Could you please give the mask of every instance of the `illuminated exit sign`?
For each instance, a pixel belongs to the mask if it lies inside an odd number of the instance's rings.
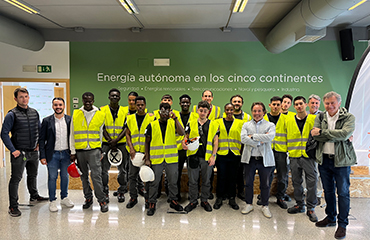
[[[50,65],[38,65],[37,68],[37,72],[40,73],[51,73],[52,71],[52,66]]]

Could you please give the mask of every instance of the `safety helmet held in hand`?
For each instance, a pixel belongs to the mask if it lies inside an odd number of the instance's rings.
[[[137,167],[141,167],[144,163],[144,154],[139,152],[137,152],[136,151],[135,156],[132,160],[132,164]]]
[[[75,163],[76,162],[73,162],[68,166],[67,171],[71,177],[76,178],[80,177],[82,174],[82,173]]]
[[[188,142],[190,141],[191,142],[187,145],[188,149],[188,150],[193,151],[197,150],[199,147],[199,138],[201,137],[197,137],[195,138],[189,139]]]
[[[140,177],[143,182],[148,182],[153,181],[155,180],[155,176],[153,170],[149,167],[146,165],[144,165],[140,167],[140,169],[139,173]]]
[[[117,151],[112,151],[112,149],[108,151],[108,153],[107,158],[111,165],[114,166],[119,166],[122,162],[123,157],[122,153],[118,148]]]

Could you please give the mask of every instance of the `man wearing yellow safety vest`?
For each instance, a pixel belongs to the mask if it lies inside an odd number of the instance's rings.
[[[190,112],[191,98],[188,94],[184,94],[179,97],[179,104],[181,108],[181,110],[179,114],[180,118],[178,118],[179,121],[181,125],[185,128],[185,127],[190,121],[199,119],[198,118],[198,114],[193,112]],[[186,150],[183,149],[182,142],[185,136],[181,136],[177,134],[176,138],[178,150],[179,157],[178,168],[178,173],[177,185],[178,191],[176,195],[178,201],[181,201],[181,180],[182,172],[186,158],[187,160]]]
[[[83,107],[74,111],[71,124],[70,144],[71,156],[71,161],[77,160],[78,165],[82,173],[81,178],[85,200],[83,205],[83,209],[88,209],[93,203],[93,198],[92,191],[89,180],[89,168],[91,171],[91,177],[94,187],[94,192],[103,213],[108,211],[108,206],[106,201],[106,197],[103,191],[101,165],[102,151],[101,151],[103,127],[105,118],[105,114],[93,105],[94,101],[94,95],[90,92],[86,92],[82,95]]]
[[[134,159],[137,152],[141,153],[145,153],[145,136],[144,134],[147,127],[154,119],[154,116],[150,116],[150,114],[145,112],[146,106],[146,99],[142,96],[138,96],[135,100],[136,105],[137,113],[133,114],[127,116],[126,129],[126,139],[127,143],[126,148],[129,152],[130,156],[129,165],[129,188],[130,198],[129,202],[126,206],[127,208],[131,208],[135,206],[138,202],[137,198],[138,196],[138,192],[136,188],[137,185],[140,168],[133,165],[132,160]],[[148,196],[145,196],[146,200]],[[145,189],[148,191],[148,188]]]
[[[120,97],[120,90],[114,88],[109,91],[109,96],[110,104],[105,106],[101,107],[101,111],[105,114],[105,124],[103,130],[103,140],[102,149],[104,156],[101,162],[102,166],[102,174],[103,190],[106,195],[107,201],[109,203],[109,188],[108,184],[109,180],[109,174],[108,172],[111,166],[110,162],[108,160],[108,152],[111,150],[116,152],[118,148],[122,153],[122,157],[121,164],[117,166],[119,172],[117,178],[117,182],[119,183],[119,187],[117,191],[117,196],[118,202],[124,202],[125,198],[124,193],[128,192],[127,191],[127,172],[125,168],[127,164],[127,152],[125,148],[126,144],[124,125],[127,116],[127,112],[124,108],[119,105]]]
[[[189,197],[190,203],[185,207],[184,211],[189,212],[196,208],[198,204],[198,194],[199,196],[198,183],[199,177],[201,172],[202,185],[201,183],[201,206],[208,212],[212,211],[212,206],[207,202],[210,194],[210,180],[215,161],[216,155],[218,148],[218,125],[213,121],[207,119],[207,117],[210,106],[207,101],[202,101],[198,103],[197,109],[199,117],[200,118],[189,121],[186,127],[186,135],[182,142],[183,149],[186,150],[186,154],[188,157],[188,167],[187,165],[189,180]],[[188,150],[188,140],[189,140],[199,137],[199,147],[195,150]]]
[[[154,215],[156,209],[157,195],[159,183],[162,178],[163,169],[165,169],[168,180],[169,193],[170,207],[178,211],[183,211],[182,206],[177,202],[176,198],[177,188],[176,183],[178,176],[178,151],[176,141],[176,133],[183,135],[185,134],[184,129],[181,125],[176,115],[171,110],[170,104],[166,103],[161,103],[159,107],[160,118],[157,120],[149,124],[145,133],[146,137],[145,146],[145,164],[152,167],[155,176],[155,180],[149,183],[149,208],[147,212],[148,217]]]
[[[202,99],[203,101],[207,101],[210,105],[210,110],[208,114],[207,118],[211,120],[219,119],[221,116],[221,112],[220,107],[216,106],[212,104],[213,98],[213,93],[209,90],[205,90],[202,94]],[[196,104],[193,108],[193,112],[197,113],[197,106]]]
[[[277,96],[275,96],[270,99],[270,103],[269,105],[270,109],[270,113],[265,114],[264,119],[275,124],[276,128],[276,135],[271,144],[274,156],[275,166],[271,173],[269,184],[271,189],[271,185],[274,175],[274,170],[276,167],[277,177],[277,191],[276,195],[277,201],[276,203],[283,209],[287,209],[287,205],[284,199],[287,187],[288,179],[288,172],[289,170],[287,164],[287,146],[286,139],[287,135],[286,130],[286,119],[287,115],[280,113],[281,108],[282,98]]]
[[[302,96],[298,96],[294,98],[294,107],[297,113],[295,116],[288,116],[286,121],[287,139],[287,147],[289,155],[294,191],[294,196],[296,201],[296,205],[288,209],[288,213],[293,214],[305,212],[305,199],[302,184],[303,180],[302,173],[304,171],[306,180],[307,192],[306,196],[307,210],[306,214],[311,222],[317,222],[318,219],[315,213],[315,207],[317,203],[316,192],[317,176],[316,164],[315,160],[308,157],[305,150],[310,131],[313,127],[316,115],[308,115],[306,111],[307,104],[306,103],[306,99]]]

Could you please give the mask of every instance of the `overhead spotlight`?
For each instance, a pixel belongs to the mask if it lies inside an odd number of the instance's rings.
[[[242,12],[243,12],[245,8],[248,1],[249,0],[236,0],[233,8],[233,13]]]
[[[139,14],[139,10],[137,6],[136,5],[133,0],[119,0],[119,1],[121,4],[129,14]]]
[[[40,14],[40,10],[27,3],[20,0],[4,0],[4,1],[9,3],[18,8],[28,13],[33,14]]]

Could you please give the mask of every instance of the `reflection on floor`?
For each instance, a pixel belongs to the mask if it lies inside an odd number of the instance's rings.
[[[323,228],[317,228],[309,220],[305,213],[290,215],[284,210],[279,208],[275,203],[275,197],[270,197],[270,209],[273,215],[271,219],[264,218],[259,206],[255,205],[255,210],[247,215],[243,215],[238,211],[231,209],[225,200],[221,209],[207,213],[199,206],[188,214],[175,214],[167,213],[169,207],[164,194],[158,201],[156,214],[151,217],[147,217],[144,205],[144,199],[139,196],[139,203],[132,209],[125,208],[130,195],[125,194],[127,200],[123,203],[118,203],[117,199],[111,195],[108,213],[101,213],[95,197],[93,207],[87,210],[82,210],[83,198],[82,190],[69,190],[69,198],[76,204],[73,209],[61,208],[57,199],[59,211],[55,213],[48,212],[49,203],[39,203],[33,206],[21,206],[22,216],[17,218],[10,217],[7,213],[8,207],[8,184],[10,172],[8,168],[2,168],[0,174],[0,239],[97,239],[101,240],[108,239],[213,239],[318,239],[334,239],[335,227]],[[350,224],[347,229],[347,239],[369,239],[370,233],[370,198],[351,198]],[[47,196],[47,171],[45,166],[40,166],[39,171],[38,186],[40,195]],[[29,197],[26,187],[25,179],[22,179],[19,191],[21,204],[28,204]],[[325,217],[324,208],[317,207],[316,212],[320,220]],[[238,199],[237,203],[242,207],[245,203]],[[288,204],[289,207],[294,205],[294,200]],[[182,205],[186,205],[189,201],[183,200]],[[212,205],[215,200],[209,201]],[[183,199],[187,198],[185,193]]]

